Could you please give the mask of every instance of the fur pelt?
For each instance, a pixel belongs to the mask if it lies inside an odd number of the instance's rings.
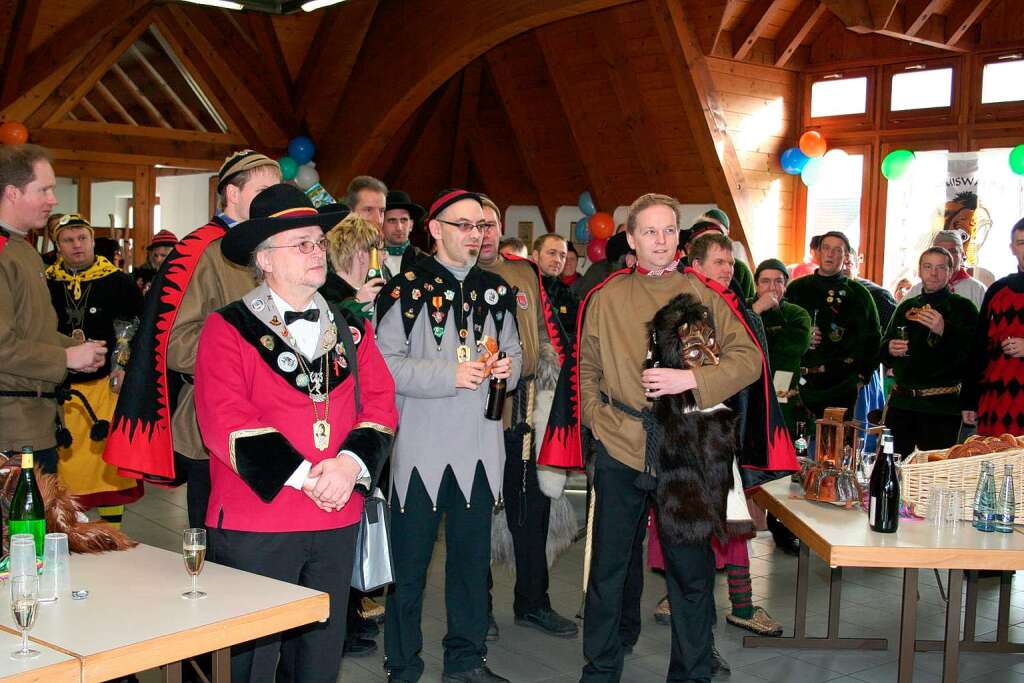
[[[90,522],[86,520],[83,510],[56,475],[45,474],[35,467],[35,478],[44,502],[47,532],[62,532],[68,535],[69,550],[73,553],[95,553],[113,550],[124,550],[137,546],[138,542],[133,540],[121,531],[104,522]],[[20,462],[19,458],[4,458],[0,455],[0,497],[6,517],[22,469],[15,463]],[[3,552],[7,554],[9,546],[9,534],[7,525],[3,525]]]
[[[653,410],[665,432],[658,454],[657,500],[659,528],[663,541],[669,544],[691,544],[704,542],[714,535],[723,541],[730,535],[748,532],[749,519],[734,526],[727,523],[727,501],[734,486],[734,460],[740,444],[736,416],[733,411],[723,406],[701,411],[697,406],[691,390],[681,394],[663,396],[654,403]],[[656,340],[654,359],[661,368],[690,368],[709,363],[717,363],[717,347],[710,312],[692,297],[685,294],[676,297],[658,312],[651,323],[651,330]]]
[[[538,365],[535,376],[535,397],[532,418],[532,425],[535,436],[533,444],[535,462],[539,454],[542,438],[545,433],[553,401],[560,368],[558,355],[551,343],[547,342],[540,345]],[[567,469],[538,466],[537,473],[539,486],[544,495],[552,499],[557,499],[563,495],[567,477]]]
[[[567,496],[563,495],[551,500],[548,536],[545,547],[547,564],[549,569],[561,553],[570,547],[579,531],[578,522],[575,512]],[[491,560],[493,564],[506,566],[510,571],[515,572],[515,562],[513,541],[507,522],[506,510],[502,508],[496,513],[492,522],[491,549]]]

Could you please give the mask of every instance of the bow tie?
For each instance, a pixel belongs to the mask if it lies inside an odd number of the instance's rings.
[[[284,320],[286,325],[289,325],[298,320],[303,319],[312,322],[318,322],[320,313],[319,309],[314,308],[301,312],[288,311],[284,313]]]

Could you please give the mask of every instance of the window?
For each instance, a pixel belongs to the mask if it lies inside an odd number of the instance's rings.
[[[814,118],[844,115],[863,114],[867,111],[867,90],[868,80],[866,76],[853,78],[831,78],[826,76],[823,80],[816,81],[811,86],[811,117]]]
[[[979,151],[979,183],[978,190],[980,209],[976,212],[974,244],[968,244],[967,255],[968,263],[974,264],[991,272],[996,279],[1017,271],[1017,263],[1008,246],[1010,241],[1009,228],[1024,215],[1024,177],[1014,174],[1008,164],[1009,148],[990,148]]]
[[[899,279],[906,278],[912,283],[918,281],[918,258],[923,250],[928,247],[934,234],[942,229],[947,177],[948,154],[946,150],[916,152],[913,166],[903,178],[887,183],[884,263],[882,285],[891,291]]]
[[[1018,59],[997,61],[984,65],[982,75],[982,85],[981,104],[987,104],[1024,100],[1024,59],[1020,59],[1020,55],[1009,55]]]
[[[861,234],[861,213],[864,159],[863,154],[851,154],[847,156],[840,156],[831,161],[821,180],[807,189],[807,202],[805,232],[805,253],[813,236],[834,230],[842,231],[850,240],[852,247],[858,251]]]
[[[925,69],[919,66],[913,66],[901,73],[896,73],[891,78],[890,111],[902,111],[927,108],[950,107],[952,99],[953,68]]]

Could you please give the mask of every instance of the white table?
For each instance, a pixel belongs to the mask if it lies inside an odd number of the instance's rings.
[[[142,545],[130,550],[92,555],[71,555],[72,588],[90,591],[86,600],[61,599],[54,603],[41,605],[36,624],[30,635],[35,642],[69,653],[82,661],[82,683],[99,682],[167,664],[172,679],[180,670],[180,661],[207,652],[214,652],[215,680],[229,680],[229,647],[240,643],[328,618],[329,597],[324,593],[207,562],[199,578],[199,586],[209,597],[193,601],[179,596],[191,586],[180,554]],[[5,591],[0,600],[2,627],[14,632],[9,606],[9,596]]]
[[[1024,533],[981,533],[964,522],[954,528],[937,529],[924,521],[901,520],[897,533],[883,534],[871,531],[865,514],[859,508],[848,510],[832,505],[804,500],[801,487],[790,484],[788,477],[765,485],[754,499],[783,522],[801,541],[798,571],[794,636],[786,638],[745,637],[744,646],[755,647],[845,649],[883,649],[887,647],[886,639],[840,638],[838,632],[842,566],[903,568],[904,574],[899,655],[899,679],[900,683],[912,680],[914,651],[944,650],[943,681],[956,682],[960,650],[1012,652],[1023,652],[1024,646],[1008,642],[1010,577],[1004,574],[1001,585],[997,638],[995,643],[980,643],[974,640],[977,595],[976,572],[968,572],[967,606],[963,644],[960,639],[960,619],[964,570],[1015,570],[1024,568]],[[918,573],[921,568],[949,569],[949,581],[945,637],[943,641],[915,641]],[[805,631],[809,556],[811,550],[830,565],[828,635],[823,638],[808,637]]]
[[[0,680],[4,683],[79,683],[81,675],[81,665],[78,659],[72,656],[35,643],[29,646],[40,652],[40,656],[27,660],[17,660],[10,657],[10,653],[20,648],[21,642],[20,636],[0,630]]]

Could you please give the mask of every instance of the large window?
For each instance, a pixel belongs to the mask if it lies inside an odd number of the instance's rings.
[[[906,278],[911,282],[917,282],[917,261],[920,254],[929,245],[934,234],[942,228],[948,154],[947,150],[917,152],[912,168],[904,177],[887,183],[885,235],[885,253],[882,285],[891,290],[900,279]]]
[[[867,77],[843,78],[827,78],[814,82],[811,86],[811,117],[815,118],[846,115],[862,114],[867,111],[867,89],[868,81]]]
[[[989,104],[1024,100],[1024,59],[1020,59],[1018,55],[1012,55],[1018,59],[994,61],[985,65],[982,72],[982,87],[981,100],[982,104]]]
[[[902,73],[895,73],[891,78],[890,111],[903,111],[928,108],[950,107],[952,99],[953,68],[929,69],[912,66]]]
[[[975,214],[975,244],[968,247],[968,261],[975,260],[978,265],[990,271],[996,279],[1017,271],[1017,262],[1009,250],[1010,237],[1009,232],[1012,225],[1024,215],[1024,176],[1013,174],[1008,163],[1009,148],[981,149],[979,156],[979,203],[981,208]]]
[[[851,154],[830,159],[821,180],[807,189],[807,203],[805,229],[805,250],[813,236],[836,230],[846,234],[855,250],[859,250],[861,235],[861,213],[864,166],[864,156],[860,154]]]

